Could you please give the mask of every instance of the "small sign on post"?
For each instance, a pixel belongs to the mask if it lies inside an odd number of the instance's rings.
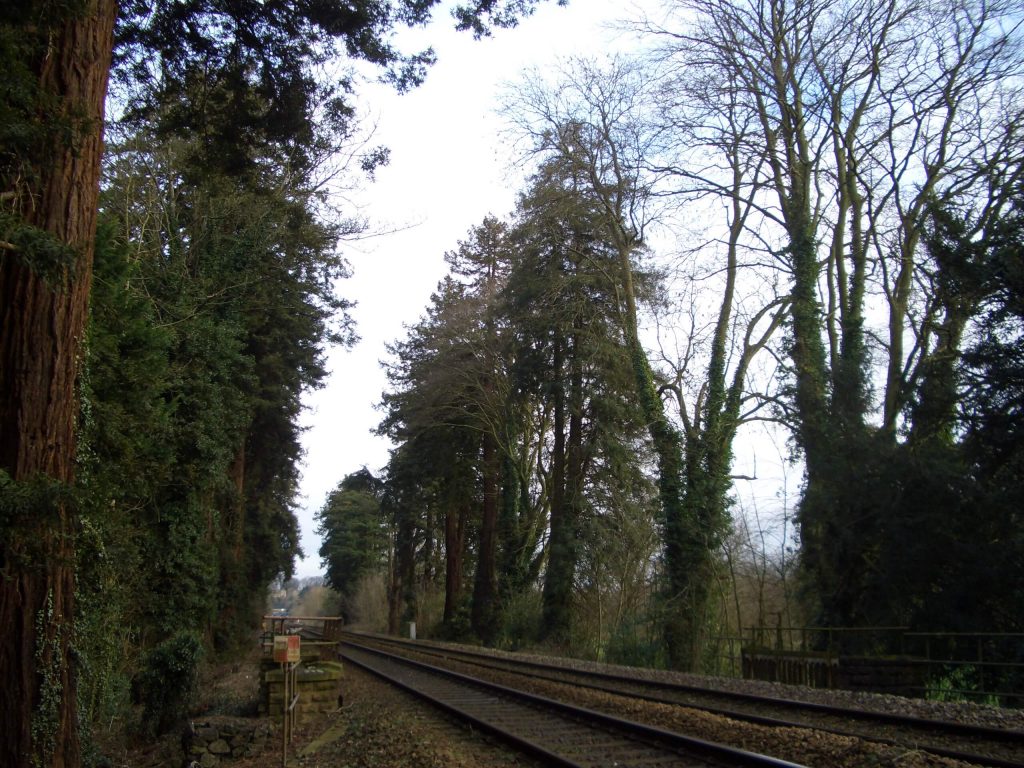
[[[278,663],[292,663],[299,662],[301,658],[301,637],[298,635],[277,635],[274,637],[273,650],[273,660]]]
[[[283,680],[283,689],[282,768],[287,765],[287,750],[293,734],[297,717],[298,692],[296,670],[301,660],[301,637],[297,635],[275,635],[273,645],[273,660],[281,665]]]

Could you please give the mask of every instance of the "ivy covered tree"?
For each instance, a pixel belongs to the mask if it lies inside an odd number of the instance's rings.
[[[927,481],[925,452],[956,433],[950,373],[966,338],[977,299],[971,276],[925,246],[930,207],[965,204],[975,210],[987,206],[986,174],[1000,173],[1020,155],[1020,33],[1011,4],[973,2],[903,7],[891,3],[739,2],[702,1],[671,3],[664,23],[640,25],[662,43],[655,56],[671,75],[666,87],[665,126],[673,152],[666,169],[688,195],[722,202],[729,211],[749,205],[749,214],[740,219],[740,244],[758,265],[748,274],[775,274],[785,308],[784,342],[785,388],[773,399],[776,417],[792,430],[807,475],[798,517],[805,595],[818,622],[838,626],[903,623],[909,603],[898,599],[884,608],[865,581],[898,583],[909,574],[879,570],[879,541],[899,547],[920,525],[931,529],[924,506],[897,525],[892,500],[911,487],[935,493],[931,509],[955,507],[959,489]],[[956,473],[946,456],[934,463]]]
[[[641,265],[648,255],[646,234],[657,219],[659,202],[677,191],[670,186],[671,173],[663,167],[665,129],[645,107],[656,98],[652,80],[636,62],[612,61],[605,66],[589,62],[570,62],[551,83],[538,76],[523,83],[506,105],[523,133],[532,143],[532,152],[546,162],[560,165],[591,203],[591,230],[616,257],[605,267],[620,298],[616,320],[630,358],[633,395],[639,403],[657,465],[657,477],[666,578],[661,586],[664,641],[672,666],[690,669],[700,664],[720,543],[729,523],[732,446],[738,427],[758,409],[748,407],[747,373],[754,356],[764,347],[783,319],[776,301],[747,317],[741,317],[736,291],[740,250],[737,240],[754,201],[741,198],[731,210],[724,262],[714,268],[725,276],[723,295],[715,311],[706,368],[697,371],[698,354],[678,364],[670,377],[656,370],[640,332],[645,298]],[[748,186],[742,161],[729,155],[727,143],[723,154],[738,189]],[[674,393],[679,408],[677,419],[666,404],[666,396]],[[683,383],[700,382],[690,399]]]
[[[259,190],[209,169],[203,177],[189,163],[189,148],[179,142],[129,138],[113,147],[106,181],[84,381],[79,487],[84,531],[77,562],[82,609],[78,646],[87,657],[83,679],[89,706],[85,722],[109,713],[106,708],[125,695],[130,678],[154,680],[146,666],[163,658],[157,649],[183,631],[182,649],[198,643],[223,652],[248,641],[264,609],[267,583],[279,572],[288,573],[298,545],[294,501],[297,479],[299,398],[304,390],[318,385],[324,374],[321,357],[327,343],[349,339],[344,302],[334,296],[333,282],[346,272],[335,249],[339,225],[322,223],[302,189],[282,183]],[[113,651],[108,628],[123,625],[128,636]],[[174,723],[157,712],[152,722]]]
[[[74,607],[74,545],[78,516],[70,497],[76,450],[76,380],[87,311],[96,224],[104,106],[116,7],[116,0],[91,0],[75,4],[27,3],[5,6],[0,13],[0,59],[7,74],[0,132],[0,402],[0,619],[0,716],[7,734],[0,746],[0,763],[13,766],[79,764],[75,674],[70,664]]]
[[[257,176],[256,157],[268,161],[267,147],[275,147],[274,161],[301,177],[334,147],[319,128],[348,129],[352,112],[343,95],[350,84],[317,81],[320,65],[335,57],[365,60],[384,69],[400,88],[416,84],[433,56],[428,52],[406,56],[390,42],[395,26],[422,23],[429,17],[435,2],[280,3],[119,3],[114,0],[85,0],[69,3],[29,2],[0,11],[0,52],[7,74],[0,141],[0,246],[0,303],[4,310],[0,350],[0,419],[4,525],[0,611],[5,627],[0,653],[0,713],[12,733],[3,746],[7,765],[77,765],[80,755],[75,713],[76,681],[69,661],[74,598],[75,535],[80,517],[69,501],[76,451],[77,384],[93,266],[105,100],[112,59],[127,102],[139,107],[125,114],[139,133],[143,120],[158,122],[158,139],[190,134],[203,137],[194,150],[228,177]],[[459,10],[460,26],[485,33],[488,21],[508,26],[534,5],[530,0],[503,3],[481,0]],[[268,469],[264,479],[281,493],[279,469]]]

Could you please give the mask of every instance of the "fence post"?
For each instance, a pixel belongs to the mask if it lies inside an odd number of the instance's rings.
[[[979,683],[978,688],[983,692],[988,690],[985,683],[985,667],[983,655],[983,647],[984,639],[980,635],[977,640],[978,646],[978,655]]]

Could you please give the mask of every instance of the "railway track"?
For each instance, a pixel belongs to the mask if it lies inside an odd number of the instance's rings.
[[[738,720],[771,727],[806,728],[841,736],[848,736],[925,752],[991,768],[1024,768],[1024,732],[891,714],[717,690],[661,681],[639,679],[621,674],[574,669],[554,664],[505,657],[378,636],[348,635],[364,643],[376,643],[448,664],[455,662],[465,669],[480,669],[488,672],[519,676],[524,680],[539,680],[652,702],[683,706]]]
[[[339,646],[344,659],[388,680],[542,761],[546,765],[579,768],[650,766],[682,766],[689,768],[803,768],[797,764],[694,738],[506,687],[345,640]]]

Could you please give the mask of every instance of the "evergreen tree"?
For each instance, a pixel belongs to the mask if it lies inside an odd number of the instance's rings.
[[[519,387],[546,404],[551,413],[550,444],[541,454],[549,462],[545,504],[549,511],[549,533],[543,591],[544,605],[543,638],[564,644],[569,642],[583,534],[600,488],[620,484],[643,453],[639,430],[642,419],[634,404],[629,358],[625,353],[614,274],[618,263],[613,249],[604,241],[598,202],[578,189],[565,164],[556,160],[544,165],[520,203],[514,263],[505,297],[510,324],[515,328],[515,379]]]
[[[326,582],[341,595],[343,616],[347,615],[345,601],[351,597],[360,580],[364,575],[385,564],[387,532],[383,524],[380,503],[384,484],[365,469],[345,477],[329,495],[324,505],[317,514],[318,525],[317,532],[323,540],[319,553],[326,570]]]
[[[487,305],[461,284],[447,277],[440,285],[427,318],[411,330],[409,339],[391,348],[397,359],[388,374],[393,389],[383,397],[388,413],[380,428],[400,445],[389,464],[388,485],[394,511],[399,514],[398,532],[405,545],[397,547],[407,602],[411,598],[413,571],[407,560],[412,557],[413,516],[428,536],[424,513],[434,509],[445,522],[446,562],[452,581],[448,583],[445,615],[452,619],[458,611],[462,593],[463,549],[471,525],[479,534],[476,542],[477,568],[474,578],[474,630],[494,628],[479,624],[483,612],[494,610],[496,569],[496,533],[498,506],[497,465],[493,422],[497,388],[493,363],[493,346],[488,349]]]

